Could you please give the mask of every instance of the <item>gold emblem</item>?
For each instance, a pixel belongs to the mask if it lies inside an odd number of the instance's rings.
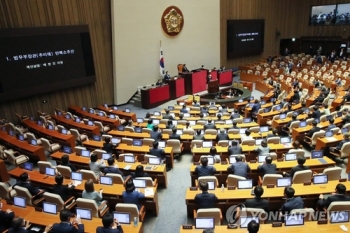
[[[166,28],[168,33],[176,33],[180,32],[181,28],[181,25],[183,18],[174,8],[170,10],[168,14],[165,15],[164,19],[166,24]]]

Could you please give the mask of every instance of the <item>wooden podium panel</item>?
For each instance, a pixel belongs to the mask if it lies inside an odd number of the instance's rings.
[[[219,91],[219,85],[218,80],[211,80],[213,81],[209,81],[208,84],[208,90],[207,88],[208,93],[218,93]]]

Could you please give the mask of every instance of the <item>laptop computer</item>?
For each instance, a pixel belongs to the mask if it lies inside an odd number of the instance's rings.
[[[118,131],[124,131],[125,127],[124,125],[120,125],[117,127]]]
[[[165,148],[166,146],[166,142],[164,141],[158,141],[158,148]]]
[[[258,163],[262,163],[265,162],[265,157],[266,159],[267,155],[259,155],[258,158]]]
[[[133,179],[133,181],[135,188],[146,188],[146,180],[142,179]]]
[[[261,101],[260,104],[262,105],[266,104],[266,101]],[[268,93],[268,92],[267,91],[267,93]]]
[[[195,218],[195,228],[198,229],[214,229],[215,227],[215,218],[204,217],[202,218]]]
[[[115,115],[114,114],[110,114],[109,117],[111,119],[115,119]]]
[[[106,176],[100,176],[100,184],[108,185],[112,185],[113,184],[112,179],[112,177]]]
[[[225,124],[233,124],[233,120],[225,120]]]
[[[328,182],[328,176],[326,175],[316,175],[314,176],[313,177],[313,184],[327,184]]]
[[[183,130],[177,129],[176,134],[181,135],[183,134]]]
[[[214,157],[207,157],[208,161],[208,165],[214,165]]]
[[[25,208],[26,206],[26,198],[17,196],[15,196],[14,195],[13,200],[14,205],[20,207]]]
[[[142,146],[143,144],[142,140],[140,139],[133,139],[133,146]]]
[[[160,124],[160,120],[158,119],[152,119],[153,126],[154,125],[159,125]]]
[[[285,161],[292,161],[297,159],[297,154],[293,153],[286,153],[285,156]]]
[[[342,117],[343,113],[341,112],[337,112],[337,117]]]
[[[259,146],[260,145],[262,144],[260,143],[266,139],[256,139],[255,141],[255,145]]]
[[[279,111],[281,108],[280,104],[279,106],[278,104],[275,108],[276,111]]]
[[[306,127],[307,124],[306,121],[301,121],[299,124],[300,129],[301,128]]]
[[[54,168],[46,167],[45,170],[45,174],[49,176],[55,176],[56,174],[55,173],[55,169]]]
[[[243,102],[243,99],[239,99],[238,102],[241,103]]]
[[[238,180],[238,187],[236,188],[241,189],[252,189],[253,185],[253,184],[252,180]]]
[[[24,136],[22,135],[18,135],[18,139],[21,141],[24,141]]]
[[[243,121],[243,123],[251,123],[252,119],[250,118],[244,118]]]
[[[113,213],[114,219],[117,219],[120,224],[130,224],[130,213],[127,213],[114,211]]]
[[[33,170],[33,163],[27,162],[26,163],[25,161],[24,166],[23,168],[26,170],[31,171]]]
[[[135,157],[132,155],[125,155],[124,158],[124,162],[129,163],[135,163]]]
[[[43,125],[43,122],[40,120],[38,120],[37,123],[40,127],[41,126]]]
[[[211,148],[213,146],[213,142],[211,141],[203,141],[202,143],[202,147],[205,148]]]
[[[95,114],[95,110],[91,108],[89,110],[90,115],[91,114]]]
[[[76,172],[71,172],[71,179],[77,181],[82,181],[82,173]]]
[[[232,156],[230,156],[229,159],[230,164],[236,163],[237,161],[236,162],[236,157]]]
[[[157,157],[149,157],[148,159],[148,163],[151,165],[157,165],[161,164],[161,159]]]
[[[82,150],[81,152],[81,156],[84,157],[90,157],[90,151],[88,150]]]
[[[67,129],[62,129],[61,132],[62,134],[67,135],[68,133]]]
[[[327,115],[326,117],[327,121],[331,120],[333,118],[332,115]]]
[[[196,125],[196,121],[189,121],[190,126],[192,126]]]
[[[135,127],[134,130],[135,133],[142,133],[142,128],[140,127]]]
[[[284,220],[285,226],[295,226],[304,225],[304,218],[302,214],[293,214],[291,215],[286,215],[284,216]]]
[[[316,159],[323,158],[323,150],[315,150],[311,152],[311,157],[312,159]]]
[[[99,114],[99,116],[103,117],[104,115],[105,117],[105,112],[100,111]]]
[[[70,119],[71,119],[70,115],[68,113],[67,115],[66,113],[65,118],[69,120]]]
[[[92,218],[91,209],[81,208],[76,207],[76,213],[77,217],[79,215],[81,219],[91,220]]]
[[[174,110],[174,106],[168,106],[168,110]]]
[[[111,156],[111,154],[109,153],[102,153],[102,159],[104,160],[108,160]]]
[[[208,186],[208,190],[215,190],[215,182],[213,181],[207,181]]]
[[[249,223],[253,220],[256,220],[254,221],[259,222],[259,217],[257,216],[241,216],[240,219],[240,228],[247,228]]]
[[[260,128],[260,132],[263,133],[264,132],[268,132],[269,131],[269,127],[267,126],[263,126],[261,127]]]
[[[93,135],[93,140],[96,141],[101,141],[101,136],[99,135]]]
[[[289,137],[282,137],[281,136],[280,141],[281,144],[286,143],[290,143],[291,142],[291,138]]]
[[[94,126],[94,125],[93,121],[88,120],[90,121],[88,121],[88,126]]]
[[[54,130],[54,126],[50,124],[48,126],[49,131],[50,130]]]
[[[341,130],[342,134],[344,134],[348,132],[349,131],[348,128],[342,128]]]
[[[143,123],[144,121],[144,119],[142,118],[137,118],[137,123]]]
[[[156,116],[161,116],[161,113],[157,111],[154,111],[153,115]]]
[[[75,120],[77,123],[80,123],[81,119],[77,117]]]
[[[190,113],[183,113],[183,117],[185,118],[189,118],[190,117]]]
[[[333,137],[333,132],[331,131],[326,131],[325,133],[325,137]]]
[[[37,146],[37,140],[33,139],[31,141],[31,145],[36,146]]]
[[[286,187],[291,185],[291,179],[290,177],[286,177],[284,178],[278,178],[276,181],[276,186],[279,187]]]
[[[8,133],[10,136],[15,136],[15,132],[11,130],[9,130]]]
[[[71,147],[67,146],[63,146],[63,152],[69,154],[73,153],[72,152],[72,151]]]
[[[130,109],[126,108],[125,111],[126,113],[130,113],[131,112]]]
[[[112,137],[111,142],[112,144],[116,144],[120,143],[120,139],[118,138]]]
[[[57,115],[60,116],[62,116],[62,112],[61,111],[57,111]]]
[[[331,211],[330,218],[330,223],[336,223],[349,222],[349,211]]]
[[[248,129],[246,128],[240,128],[239,130],[239,134],[245,134],[245,131]]]
[[[176,120],[172,120],[173,125],[176,126],[177,126],[178,122]]]
[[[266,113],[270,112],[271,108],[265,108],[264,111],[264,113]]]
[[[57,204],[47,202],[43,202],[43,212],[51,214],[57,214]]]

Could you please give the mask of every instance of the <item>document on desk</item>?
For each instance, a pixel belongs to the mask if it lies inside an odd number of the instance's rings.
[[[126,165],[124,168],[124,170],[129,170],[131,167],[131,165]]]
[[[339,139],[332,137],[326,137],[326,140],[330,142],[336,141]]]
[[[327,161],[325,159],[321,158],[318,159],[320,163],[321,162],[323,164],[327,164]]]
[[[154,193],[153,188],[145,188],[145,196],[154,196]]]

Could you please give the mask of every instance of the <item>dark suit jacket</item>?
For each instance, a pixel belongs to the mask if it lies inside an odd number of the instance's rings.
[[[209,208],[213,208],[215,207],[215,203],[218,202],[218,198],[213,194],[207,192],[203,192],[199,194],[196,194],[195,199],[196,204],[197,202],[198,208],[198,209]]]
[[[104,150],[108,153],[113,153],[113,151],[115,147],[112,143],[104,143],[103,146],[102,150]]]
[[[157,132],[152,130],[150,134],[150,137],[156,141],[160,140],[162,138],[162,134],[161,133],[157,131]]]
[[[328,208],[329,206],[332,202],[343,201],[350,201],[350,197],[345,195],[337,194],[330,196],[325,200],[324,199],[319,201],[318,203],[320,207],[324,208]]]
[[[104,173],[109,174],[107,173],[112,173],[122,175],[120,176],[124,177],[123,173],[120,171],[120,169],[113,166],[109,166],[104,168]]]
[[[11,225],[12,220],[14,217],[14,212],[7,213],[6,211],[0,210],[0,232],[2,232],[6,229],[8,229]]]
[[[259,104],[254,104],[252,108],[252,112],[256,112],[257,113],[261,107],[261,105]]]
[[[182,69],[182,72],[189,72],[188,68],[184,66]]]
[[[31,194],[33,196],[39,193],[40,192],[39,188],[33,185],[29,182],[30,183],[19,181],[13,186],[17,186],[16,185],[29,189],[28,190]]]
[[[240,118],[240,114],[236,113],[235,113],[231,115],[230,118],[231,119],[235,119]]]
[[[69,162],[66,164],[61,164],[62,166],[66,166],[71,168],[71,170],[75,172],[76,171],[77,171],[76,167]]]
[[[200,165],[195,168],[195,172],[197,173],[199,177],[202,176],[209,176],[213,175],[216,171],[215,167],[211,166],[204,166]]]
[[[169,114],[165,114],[161,117],[164,119],[170,119],[172,116]]]
[[[248,164],[244,162],[237,162],[237,163],[230,164],[232,165],[227,169],[230,171],[232,171],[231,174],[240,176],[244,177],[248,177],[248,173],[250,172],[250,168]]]
[[[320,128],[316,126],[316,127],[311,128],[310,130],[306,135],[311,138],[315,132],[317,132],[321,130]]]
[[[116,229],[108,228],[106,228],[101,226],[96,228],[96,233],[123,233],[123,230],[121,226],[117,226],[117,228]]]
[[[207,123],[209,124],[204,125],[204,130],[209,129],[216,129],[216,128],[215,124],[211,123]]]
[[[79,224],[77,229],[69,223],[61,222],[62,223],[57,223],[53,224],[53,226],[51,232],[54,233],[84,233],[84,226],[83,224]]]
[[[250,208],[259,208],[264,209],[267,214],[269,210],[269,204],[267,200],[265,199],[255,197],[251,199],[247,199],[244,203],[245,207]]]
[[[242,148],[239,146],[232,146],[228,148],[228,151],[229,155],[243,154],[242,153]]]
[[[176,139],[181,140],[181,139],[180,135],[179,135],[175,133],[176,134],[173,134],[169,135],[169,139]]]
[[[193,136],[193,140],[204,140],[204,135],[200,134],[202,135],[195,135]]]
[[[291,176],[293,179],[295,172],[306,170],[308,170],[311,169],[307,166],[302,165],[298,165],[291,168],[290,178]]]
[[[150,148],[150,155],[153,155],[159,157],[163,159],[164,157],[164,150],[159,148],[155,149],[156,148],[152,148],[151,150]]]
[[[150,177],[150,175],[149,174],[144,172],[143,174],[137,174],[134,172],[132,172],[131,175],[133,178],[142,177]]]
[[[225,133],[219,133],[218,135],[217,133],[216,141],[218,142],[222,140],[229,140],[229,138],[227,134]]]
[[[291,210],[296,209],[300,209],[304,208],[304,203],[301,197],[294,197],[289,199],[282,205],[281,210],[283,214],[288,213],[290,213]]]
[[[61,185],[55,184],[53,187],[53,193],[61,196],[61,197],[64,202],[71,196],[72,196],[72,189],[73,191],[75,187],[73,184],[69,189],[68,185]]]
[[[276,174],[276,164],[262,164],[264,165],[259,165],[258,167],[258,171],[263,173],[263,177],[266,174]]]

